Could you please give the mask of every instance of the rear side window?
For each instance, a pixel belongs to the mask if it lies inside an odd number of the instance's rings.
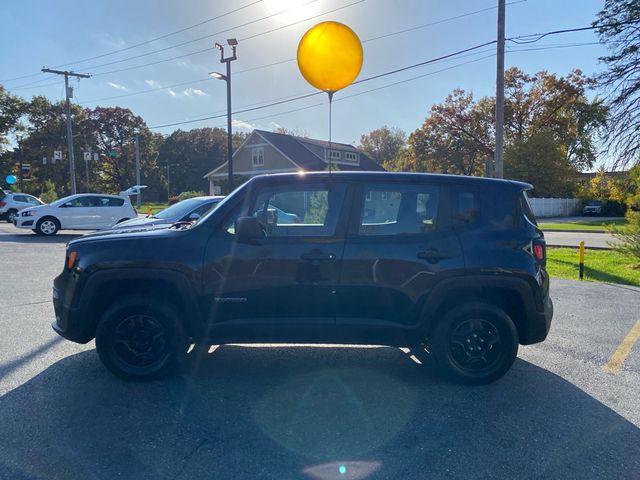
[[[436,229],[439,200],[439,188],[435,186],[423,185],[369,185],[364,188],[362,203],[362,210],[358,232],[360,236],[406,235],[427,233]]]
[[[520,201],[522,210],[525,216],[530,223],[537,226],[537,222],[534,214],[529,202],[528,196],[526,191],[522,191],[520,197]]]
[[[123,205],[124,205],[124,199],[118,198],[108,197],[107,200],[107,206],[112,207],[119,207]]]
[[[467,224],[471,223],[479,217],[480,213],[479,202],[475,191],[462,188],[456,188],[453,192],[453,220],[454,224]]]

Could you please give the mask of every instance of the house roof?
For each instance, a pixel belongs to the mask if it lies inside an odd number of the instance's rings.
[[[301,168],[307,171],[322,171],[327,169],[327,163],[318,155],[312,150],[312,146],[318,146],[322,148],[329,148],[329,142],[291,135],[255,129],[250,136],[256,135],[260,136],[278,150],[286,157],[295,164],[292,168]],[[331,142],[331,149],[357,153],[361,155],[359,165],[353,165],[345,163],[335,164],[337,169],[351,171],[385,171],[382,167],[352,145],[336,142]],[[223,169],[226,164],[226,162],[204,176],[206,178]],[[244,147],[244,143],[234,154]]]

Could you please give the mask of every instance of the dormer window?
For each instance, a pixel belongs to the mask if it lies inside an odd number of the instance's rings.
[[[353,162],[357,162],[357,154],[353,152],[345,152],[345,161]]]
[[[252,151],[252,163],[253,167],[265,166],[264,165],[264,149],[262,148],[253,148]]]
[[[331,150],[330,157],[330,158],[334,160],[338,160],[341,159],[341,152],[336,150]]]

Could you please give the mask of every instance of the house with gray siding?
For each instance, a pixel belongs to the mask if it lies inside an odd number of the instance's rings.
[[[334,142],[329,147],[329,142],[256,129],[249,135],[238,149],[233,153],[232,162],[234,176],[239,176],[248,179],[256,175],[274,173],[309,171],[323,171],[328,169],[330,157],[333,170],[340,170],[383,171],[382,167],[352,145]],[[206,174],[204,178],[209,180],[209,190],[211,195],[220,193],[226,184],[227,180],[227,161],[217,168]]]

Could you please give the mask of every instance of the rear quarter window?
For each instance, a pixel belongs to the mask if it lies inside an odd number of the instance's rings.
[[[537,226],[537,222],[529,201],[528,196],[526,191],[522,191],[520,195],[520,200],[521,208],[526,219],[532,224]]]

